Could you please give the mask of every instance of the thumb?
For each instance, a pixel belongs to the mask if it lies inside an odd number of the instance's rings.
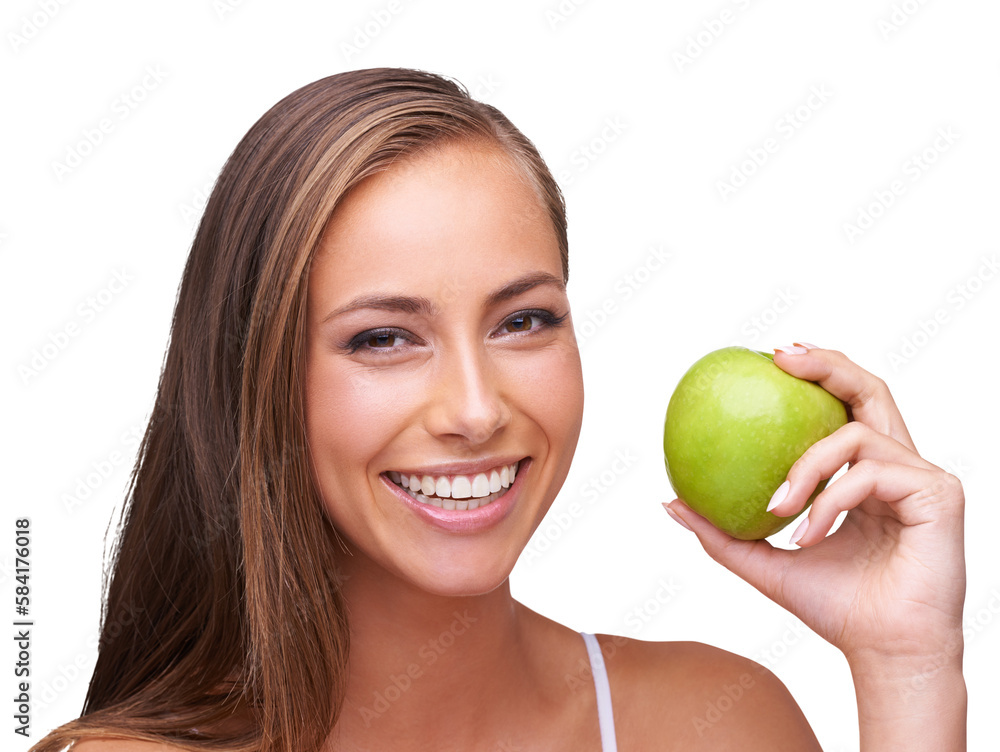
[[[780,584],[787,569],[791,565],[794,554],[790,551],[775,548],[765,540],[748,541],[735,538],[717,528],[709,521],[689,508],[679,499],[662,505],[674,519],[694,533],[710,557],[753,586],[770,599],[784,606],[779,596],[781,592]]]

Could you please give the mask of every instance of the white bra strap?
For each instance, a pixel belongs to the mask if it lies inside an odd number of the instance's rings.
[[[581,633],[587,648],[596,692],[599,722],[603,752],[617,752],[617,747],[610,688],[603,656],[597,639],[593,634]]]

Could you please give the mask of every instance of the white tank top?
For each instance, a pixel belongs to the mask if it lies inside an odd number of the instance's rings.
[[[587,647],[596,692],[599,722],[603,752],[617,752],[617,748],[610,688],[603,656],[597,639],[593,634],[581,633]]]

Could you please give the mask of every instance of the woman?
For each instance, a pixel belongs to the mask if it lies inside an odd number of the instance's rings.
[[[581,372],[565,288],[569,263],[561,193],[532,145],[496,109],[473,101],[453,83],[418,71],[378,69],[340,74],[304,87],[277,104],[248,133],[226,164],[206,209],[183,278],[156,404],[141,450],[108,594],[100,650],[83,717],[57,730],[34,749],[54,750],[77,738],[76,751],[182,749],[282,750],[431,749],[819,749],[795,702],[774,676],[747,660],[704,645],[584,637],[514,602],[506,577],[566,477],[580,428],[583,396]],[[884,385],[836,352],[798,345],[777,351],[774,362],[794,375],[818,382],[849,405],[855,421],[806,452],[773,502],[782,516],[798,512],[816,482],[850,460],[853,469],[816,499],[795,553],[728,538],[676,500],[667,509],[714,556],[843,650],[856,677],[863,749],[957,749],[964,745],[965,690],[961,672],[961,610],[964,593],[961,488],[954,478],[920,458]],[[851,510],[837,534],[824,539],[839,511]]]

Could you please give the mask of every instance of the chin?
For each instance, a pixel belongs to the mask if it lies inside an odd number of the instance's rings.
[[[495,562],[495,563],[469,567],[468,563],[444,563],[433,572],[421,578],[424,581],[417,583],[421,588],[434,595],[445,597],[470,597],[488,594],[506,583],[513,568],[513,562]]]

